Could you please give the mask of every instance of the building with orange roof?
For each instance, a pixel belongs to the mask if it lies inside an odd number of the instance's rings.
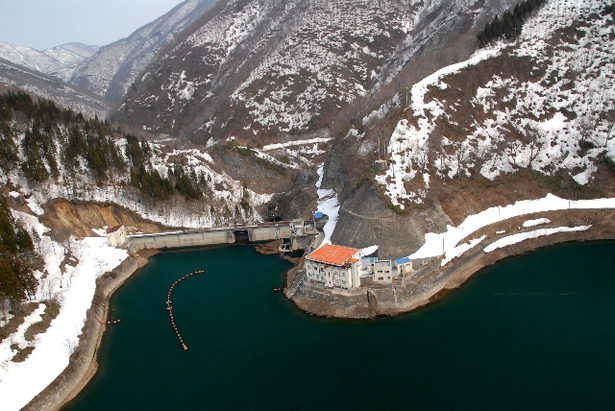
[[[396,260],[380,260],[376,257],[368,256],[374,252],[370,247],[362,250],[330,244],[326,244],[307,255],[305,265],[305,270],[308,282],[313,285],[319,284],[328,288],[349,291],[353,288],[375,284],[391,284],[395,278],[413,272],[412,261],[407,257]]]
[[[307,256],[305,266],[308,282],[321,284],[329,288],[337,288],[348,291],[352,288],[360,285],[359,280],[361,260],[361,251],[357,249],[329,244],[325,244]]]

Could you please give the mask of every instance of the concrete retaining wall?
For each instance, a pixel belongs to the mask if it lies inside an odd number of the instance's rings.
[[[132,235],[128,237],[133,247],[138,250],[149,249],[175,248],[197,246],[235,243],[235,238],[233,232],[225,230],[219,230],[221,231],[161,233],[144,235]]]
[[[283,225],[285,226],[259,227],[249,228],[248,232],[250,236],[250,241],[258,242],[259,241],[269,241],[281,239],[286,239],[290,238],[290,227]]]
[[[136,250],[190,247],[223,244],[231,244],[236,242],[236,232],[247,232],[250,242],[270,241],[280,239],[289,239],[291,236],[290,227],[286,225],[279,226],[250,227],[239,229],[226,229],[195,232],[194,231],[133,235],[128,236],[131,244]]]

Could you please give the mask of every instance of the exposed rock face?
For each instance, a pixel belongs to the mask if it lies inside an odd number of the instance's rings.
[[[49,203],[45,208],[45,215],[42,220],[44,221],[45,225],[51,228],[50,235],[59,241],[63,241],[70,235],[75,235],[79,237],[96,236],[92,229],[108,227],[112,227],[119,224],[123,224],[128,227],[133,227],[143,233],[159,232],[164,230],[164,226],[158,223],[146,220],[134,213],[115,205],[104,205],[93,203],[73,203],[63,200],[57,200]]]
[[[332,237],[333,243],[351,247],[360,248],[376,245],[380,246],[380,258],[397,258],[410,254],[418,249],[424,242],[424,233],[429,232],[444,232],[447,224],[453,224],[438,205],[434,204],[428,208],[411,210],[406,214],[398,214],[385,204],[378,195],[373,185],[369,183],[364,183],[344,202],[341,208],[336,229]]]

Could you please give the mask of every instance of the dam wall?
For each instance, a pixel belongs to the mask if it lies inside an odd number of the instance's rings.
[[[213,229],[198,231],[191,230],[187,231],[165,232],[150,234],[141,234],[129,235],[128,238],[132,247],[137,250],[190,247],[223,244],[232,244],[238,242],[260,242],[291,238],[291,228],[287,225],[258,226],[232,227],[221,229]]]

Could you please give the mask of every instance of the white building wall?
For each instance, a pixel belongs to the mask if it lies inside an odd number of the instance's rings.
[[[118,247],[125,243],[127,239],[126,234],[126,232],[124,227],[123,224],[120,228],[113,232],[109,233],[107,233],[108,242],[111,247]]]
[[[392,283],[392,279],[393,275],[392,270],[392,260],[379,260],[374,263],[374,282],[379,283]]]
[[[351,265],[350,282],[350,287],[348,288],[352,288],[360,286],[360,280],[359,280],[361,273],[361,263],[360,261]]]
[[[353,287],[352,267],[343,267],[328,265],[316,261],[306,260],[305,267],[307,277],[310,282],[322,284],[329,288],[338,288],[344,290],[348,290]]]

